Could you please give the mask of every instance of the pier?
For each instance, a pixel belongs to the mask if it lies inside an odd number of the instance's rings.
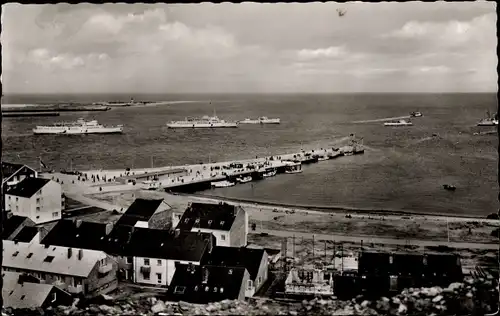
[[[253,182],[267,178],[266,174],[270,172],[278,174],[288,173],[292,174],[300,171],[302,165],[310,164],[357,154],[361,154],[365,151],[362,146],[354,145],[349,145],[339,148],[322,148],[294,153],[242,160],[191,165],[135,169],[103,170],[82,171],[77,173],[68,174],[68,173],[47,174],[47,176],[84,187],[87,193],[101,193],[123,190],[145,189],[160,190],[177,193],[192,193],[210,189],[213,182],[223,181],[236,182],[239,177],[251,177]]]

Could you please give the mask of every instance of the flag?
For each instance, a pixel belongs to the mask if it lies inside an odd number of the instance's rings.
[[[47,167],[41,159],[40,161],[40,166],[43,168],[47,168]]]

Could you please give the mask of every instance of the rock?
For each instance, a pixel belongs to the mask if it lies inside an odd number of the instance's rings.
[[[167,308],[164,302],[160,300],[159,300],[151,307],[151,311],[156,314],[157,313],[164,312]]]
[[[294,310],[290,310],[292,311],[289,311],[289,314],[293,316],[294,316],[298,315],[298,312]]]
[[[407,312],[407,306],[403,304],[400,304],[398,308],[398,314],[403,314]]]
[[[458,282],[453,282],[455,283],[451,283],[445,290],[447,292],[453,292],[461,288],[462,286],[463,288],[463,284]]]
[[[100,305],[99,308],[100,311],[105,312],[111,314],[116,313],[116,309],[110,306],[104,305]]]
[[[436,303],[442,300],[443,298],[443,296],[441,295],[437,295],[439,296],[434,297],[432,300],[433,303]]]
[[[205,308],[207,310],[205,311],[212,312],[213,312],[217,310],[215,306],[210,304]]]
[[[470,292],[469,291],[466,295],[466,297],[471,298],[473,297],[473,294]]]
[[[392,300],[393,303],[397,305],[398,305],[402,302],[401,301],[398,297],[393,297]]]
[[[361,304],[361,307],[365,308],[371,303],[367,300],[364,300]]]

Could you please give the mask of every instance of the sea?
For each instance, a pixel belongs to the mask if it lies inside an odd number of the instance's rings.
[[[475,124],[486,115],[486,111],[497,112],[498,103],[496,94],[475,94],[243,94],[93,95],[13,95],[2,98],[2,104],[36,104],[58,102],[128,101],[132,97],[137,101],[187,101],[177,103],[120,107],[104,112],[62,112],[60,117],[2,118],[2,161],[13,161],[39,167],[38,156],[51,170],[72,169],[76,170],[138,168],[243,159],[297,152],[302,149],[329,148],[341,144],[351,134],[362,140],[365,147],[365,155],[342,157],[305,166],[302,174],[282,174],[265,180],[205,191],[201,194],[263,202],[350,209],[399,211],[417,213],[484,216],[498,210],[498,134],[474,135],[478,131],[495,131],[496,127],[479,127]],[[60,121],[73,121],[79,118],[95,119],[106,125],[124,124],[125,132],[121,135],[33,136],[31,131],[36,125],[49,124]],[[243,125],[236,129],[167,129],[165,125],[168,121],[213,114],[214,110],[221,119],[239,120],[264,116],[281,118],[281,125]],[[421,111],[424,117],[412,119],[414,125],[410,127],[385,127],[380,119],[407,115],[412,111]],[[442,189],[444,184],[453,184],[457,189],[453,192]]]

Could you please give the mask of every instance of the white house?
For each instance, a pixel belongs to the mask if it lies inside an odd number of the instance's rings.
[[[131,204],[125,212],[115,224],[117,226],[130,226],[142,228],[164,228],[170,220],[171,214],[166,211],[170,210],[170,206],[162,199],[146,199],[138,198]]]
[[[10,211],[15,215],[28,217],[37,224],[48,222],[61,219],[62,207],[62,201],[61,199],[62,193],[60,184],[52,180],[39,178],[27,177],[18,183],[7,188],[5,195],[5,207],[6,211]]]
[[[41,283],[54,285],[73,294],[82,294],[86,296],[93,296],[109,292],[115,289],[117,285],[116,271],[117,269],[117,263],[105,253],[101,251],[90,250],[48,245],[43,245],[39,243],[27,243],[3,240],[3,259],[2,266],[4,271],[23,273],[30,275],[40,280]]]
[[[216,204],[200,203],[191,203],[185,211],[175,229],[183,231],[187,231],[207,233],[211,233],[216,237],[216,246],[239,247],[247,246],[248,225],[248,213],[242,207],[223,203]]]

